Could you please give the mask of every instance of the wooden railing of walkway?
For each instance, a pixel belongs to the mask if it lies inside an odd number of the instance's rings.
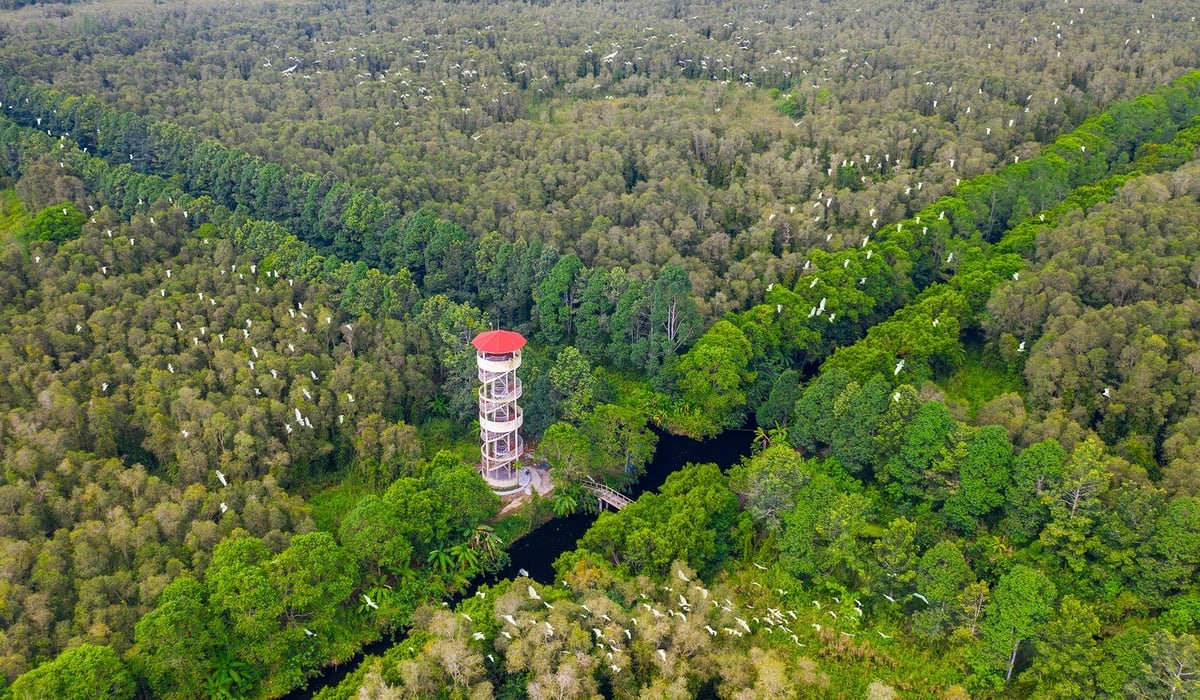
[[[594,493],[600,502],[602,507],[606,504],[616,510],[620,510],[632,502],[628,497],[604,485],[589,478],[587,488]]]

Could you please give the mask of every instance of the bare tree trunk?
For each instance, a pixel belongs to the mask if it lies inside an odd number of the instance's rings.
[[[1015,664],[1016,658],[1021,641],[1019,638],[1014,645],[1010,658],[1009,665],[1006,674],[1006,682],[1010,681]]]

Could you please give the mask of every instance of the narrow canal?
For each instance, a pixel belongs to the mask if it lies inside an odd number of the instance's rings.
[[[510,564],[495,574],[477,579],[470,589],[458,596],[472,595],[476,586],[519,576],[522,569],[531,578],[543,584],[554,584],[553,564],[558,557],[573,548],[597,517],[589,513],[579,513],[549,521],[516,542],[509,548]],[[652,460],[633,490],[633,498],[661,487],[670,474],[689,463],[715,463],[724,471],[751,452],[753,433],[747,430],[732,430],[706,441],[697,441],[684,437],[661,434]],[[309,700],[320,690],[337,684],[356,669],[366,655],[380,655],[403,636],[402,631],[394,638],[386,637],[368,645],[351,660],[337,667],[325,669],[321,674],[310,679],[307,688],[297,690],[285,696],[283,700]]]

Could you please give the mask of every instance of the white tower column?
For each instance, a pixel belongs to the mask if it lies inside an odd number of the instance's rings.
[[[477,350],[478,378],[481,384],[478,390],[478,413],[481,443],[481,472],[487,478],[494,480],[510,479],[513,475],[513,465],[519,458],[523,449],[523,441],[519,431],[523,423],[523,413],[517,402],[522,393],[522,384],[516,373],[521,364],[521,348],[526,342],[520,334],[508,331],[491,331],[479,335],[472,341]]]

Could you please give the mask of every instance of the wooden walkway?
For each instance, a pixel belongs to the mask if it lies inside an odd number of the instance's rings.
[[[594,493],[600,502],[602,508],[606,504],[616,510],[620,510],[632,502],[628,497],[610,488],[591,479],[588,479],[589,483],[587,487]]]

